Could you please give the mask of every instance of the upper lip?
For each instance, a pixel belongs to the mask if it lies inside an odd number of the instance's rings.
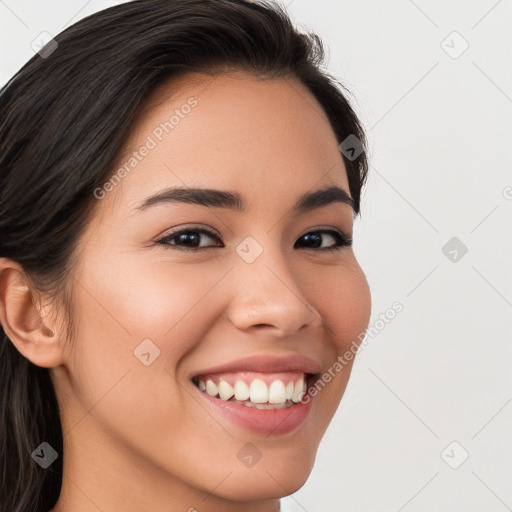
[[[305,373],[314,374],[320,373],[321,367],[319,363],[313,359],[299,354],[290,354],[279,356],[257,355],[232,361],[224,364],[204,369],[193,373],[190,377],[191,379],[198,376],[208,374],[233,372],[242,371],[250,371],[266,373],[289,371],[301,371]]]

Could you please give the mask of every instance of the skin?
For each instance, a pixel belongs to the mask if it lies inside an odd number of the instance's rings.
[[[350,206],[337,202],[298,216],[289,212],[300,194],[332,184],[349,191],[347,176],[335,136],[322,109],[306,88],[294,78],[261,80],[238,72],[215,77],[188,76],[156,90],[139,118],[127,147],[139,149],[153,129],[193,95],[199,103],[106,197],[98,201],[91,221],[81,238],[70,282],[75,330],[72,343],[67,343],[64,327],[57,322],[59,312],[52,304],[39,308],[29,295],[39,296],[15,261],[0,260],[0,274],[6,290],[2,296],[1,320],[11,340],[23,355],[39,366],[51,368],[61,410],[64,439],[64,476],[61,497],[52,512],[127,511],[279,511],[279,498],[300,489],[310,473],[320,441],[343,395],[353,360],[313,399],[312,411],[306,421],[293,433],[265,436],[252,433],[211,412],[191,396],[189,373],[251,355],[303,354],[318,361],[325,372],[368,326],[371,304],[369,286],[350,246],[332,251],[293,246],[306,233],[330,226],[352,236],[353,214]],[[189,204],[161,204],[134,214],[133,209],[145,198],[166,186],[183,184],[239,192],[248,204],[246,213]],[[217,231],[223,244],[202,234],[201,244],[214,247],[188,252],[155,243],[174,227],[199,227]],[[237,245],[249,235],[263,247],[263,253],[249,265],[236,252]],[[144,366],[132,352],[147,337],[162,351],[150,366]],[[249,469],[236,457],[239,450],[249,441],[263,454],[258,463]],[[332,246],[336,240],[324,233],[322,247]]]

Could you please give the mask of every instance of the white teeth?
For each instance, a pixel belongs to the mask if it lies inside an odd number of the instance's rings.
[[[254,408],[262,410],[287,408],[285,407],[287,407],[285,403],[277,404],[258,404],[260,403],[253,404],[249,401]]]
[[[234,390],[232,386],[227,382],[221,380],[218,385],[218,391],[219,395],[222,400],[229,400],[234,394]]]
[[[304,395],[304,381],[301,377],[295,384],[294,391],[293,390],[292,400],[296,403],[300,401]]]
[[[269,397],[268,402],[272,404],[283,404],[286,400],[286,392],[284,384],[281,380],[276,380],[271,383],[268,393]]]
[[[199,389],[214,397],[218,397],[222,400],[226,401],[230,400],[242,403],[247,406],[252,406],[259,409],[270,408],[281,408],[300,402],[307,390],[307,382],[303,376],[295,382],[291,381],[285,385],[282,380],[278,379],[271,382],[270,387],[261,379],[254,379],[249,385],[245,382],[241,380],[236,381],[233,387],[227,380],[220,380],[217,385],[212,379],[207,379],[205,384],[203,379],[198,379],[197,384]]]
[[[233,402],[244,406],[250,408],[254,408],[262,410],[277,409],[287,408],[295,404],[288,402],[281,404],[271,404],[267,403],[263,404],[255,404],[250,401],[251,400],[247,400],[245,401],[237,401]]]
[[[250,395],[249,390],[249,386],[243,381],[238,381],[235,383],[234,390],[236,400],[244,401],[249,399]]]
[[[218,389],[216,384],[211,380],[209,378],[206,383],[206,392],[210,395],[215,397],[218,393]]]
[[[268,388],[266,384],[262,379],[256,379],[252,381],[249,389],[250,395],[250,399],[252,403],[264,403],[268,402],[269,397]]]
[[[286,389],[286,398],[287,400],[291,400],[293,395],[294,388],[294,384],[293,381],[291,381],[287,384]]]

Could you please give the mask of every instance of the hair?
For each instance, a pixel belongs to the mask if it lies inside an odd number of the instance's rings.
[[[267,78],[297,77],[322,105],[339,143],[352,134],[360,140],[363,150],[355,160],[343,157],[356,215],[359,214],[361,193],[368,170],[365,135],[361,124],[344,95],[345,87],[325,71],[322,41],[315,33],[296,30],[283,7],[269,0],[257,3],[244,0],[138,0],[108,8],[83,19],[54,37],[58,47],[51,43],[27,62],[0,91],[0,256],[17,262],[33,286],[42,293],[58,301],[72,331],[67,275],[73,267],[78,241],[94,211],[96,200],[92,192],[107,180],[145,102],[158,85],[191,72],[213,75],[228,69],[244,71]],[[49,511],[58,500],[62,483],[63,436],[58,403],[50,369],[38,367],[22,356],[0,326],[0,503],[0,511],[18,512]],[[49,443],[60,455],[50,467],[43,469],[32,459],[32,453],[43,442]]]

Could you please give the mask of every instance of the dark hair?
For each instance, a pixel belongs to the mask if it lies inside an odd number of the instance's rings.
[[[59,300],[68,319],[69,333],[72,329],[66,275],[73,266],[78,240],[93,212],[96,201],[92,192],[108,179],[118,155],[126,142],[137,116],[149,95],[161,83],[189,72],[199,72],[212,75],[227,69],[247,71],[264,78],[296,77],[307,87],[322,106],[339,142],[352,134],[359,139],[363,151],[356,159],[343,157],[356,214],[359,214],[361,191],[367,175],[366,140],[360,122],[342,92],[343,86],[323,69],[324,52],[320,38],[312,33],[299,33],[293,26],[284,9],[270,1],[257,3],[241,0],[139,0],[109,8],[85,18],[56,36],[57,49],[52,42],[19,70],[0,92],[0,256],[18,262],[36,289]],[[0,326],[0,387],[2,394],[0,409],[0,510],[6,512],[48,511],[55,505],[61,489],[63,440],[58,404],[49,369],[36,366],[20,354]],[[30,455],[43,442],[48,442],[60,455],[48,469],[42,469]]]

